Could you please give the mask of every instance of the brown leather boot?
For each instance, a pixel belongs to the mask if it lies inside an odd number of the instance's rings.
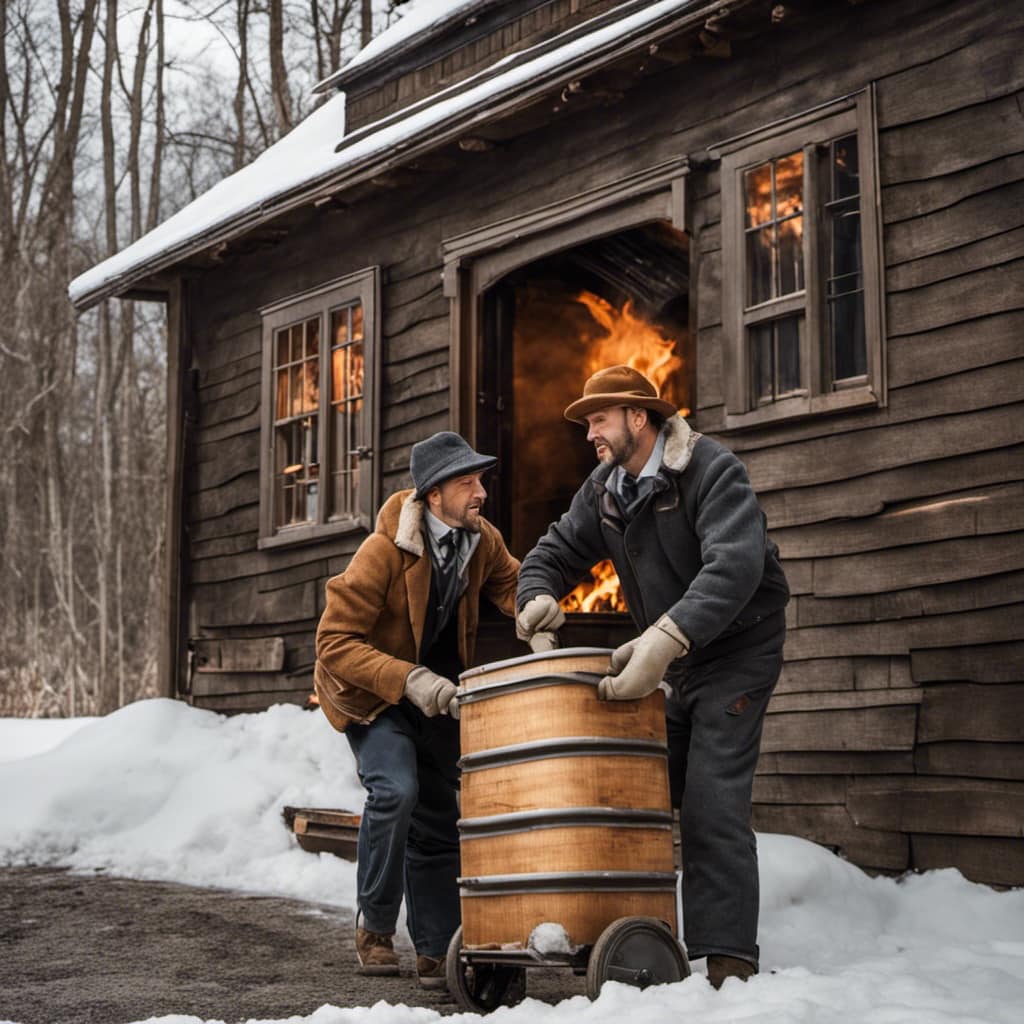
[[[420,986],[425,989],[442,990],[447,988],[446,973],[446,957],[436,958],[425,955],[417,955],[416,962],[416,968]]]
[[[719,954],[707,956],[707,966],[708,978],[711,984],[716,990],[720,988],[727,978],[735,977],[743,981],[758,973],[757,968],[754,964],[744,959]]]
[[[393,948],[393,935],[377,934],[357,926],[355,939],[357,956],[360,966],[358,972],[365,975],[382,976],[393,976],[399,974],[399,959]]]

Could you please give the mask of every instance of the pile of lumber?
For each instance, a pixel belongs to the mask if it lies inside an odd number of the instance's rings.
[[[350,861],[357,860],[357,840],[361,815],[345,810],[310,808],[298,808],[287,806],[283,808],[284,823],[295,836],[300,847],[307,852],[319,853],[323,852],[330,853]]]

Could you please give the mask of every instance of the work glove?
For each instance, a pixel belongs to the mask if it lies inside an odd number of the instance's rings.
[[[610,657],[610,674],[601,679],[598,685],[598,698],[605,700],[620,700],[639,699],[652,693],[663,679],[666,670],[672,661],[688,652],[690,645],[687,638],[667,615],[663,615],[655,624],[649,627],[638,637],[617,648]]]
[[[405,681],[404,695],[428,717],[434,717],[440,714],[450,714],[454,717],[458,718],[458,706],[455,700],[458,692],[457,687],[449,680],[435,673],[423,666],[418,666],[410,671]]]
[[[528,600],[516,617],[516,634],[518,639],[531,644],[534,650],[538,650],[531,642],[538,633],[553,633],[565,623],[565,616],[556,599],[549,594],[540,594]],[[541,649],[550,649],[557,645],[552,641],[549,646]]]

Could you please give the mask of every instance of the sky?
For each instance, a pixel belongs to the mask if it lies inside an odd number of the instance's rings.
[[[361,809],[362,793],[348,745],[321,714],[281,704],[261,713],[228,717],[161,699],[140,701],[103,718],[54,721],[0,719],[0,865],[66,866],[81,872],[104,870],[113,875],[284,896],[354,908],[354,865],[328,854],[306,854],[281,822],[284,805]],[[730,980],[718,993],[709,987],[699,960],[687,981],[642,991],[609,982],[595,1004],[580,995],[551,1006],[532,999],[484,1017],[463,1013],[445,1018],[457,1024],[487,1019],[495,1024],[655,1024],[662,1021],[699,1021],[706,1024],[755,1020],[765,1024],[1019,1024],[1024,1003],[1024,890],[998,892],[966,880],[952,868],[894,879],[871,877],[823,848],[795,837],[760,834],[762,973],[746,984]],[[436,1010],[383,1003],[370,1007],[323,1006],[310,1016],[288,1018],[287,1024],[425,1024],[441,1019]],[[146,1024],[214,1024],[189,1015],[153,1017]]]

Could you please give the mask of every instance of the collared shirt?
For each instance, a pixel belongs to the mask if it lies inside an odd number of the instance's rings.
[[[659,434],[650,456],[636,478],[638,482],[646,478],[652,478],[656,476],[663,460],[666,441],[666,432],[664,426]],[[618,465],[608,479],[607,485],[621,499],[623,498],[621,484],[626,472],[625,467]],[[650,485],[642,486],[638,488],[639,495],[643,497],[648,493]]]
[[[447,535],[452,528],[437,517],[427,508],[425,508],[425,518],[428,529],[427,533],[430,543],[433,561],[435,565],[443,565],[444,556],[441,547],[441,539]],[[461,542],[457,553],[459,577],[462,576],[480,541],[480,535],[463,528],[461,534]]]

